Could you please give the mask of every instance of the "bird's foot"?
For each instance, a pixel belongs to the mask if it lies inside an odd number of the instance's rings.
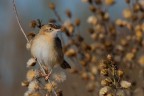
[[[47,81],[50,77],[51,73],[52,75],[52,70],[47,74],[45,74],[45,80]]]

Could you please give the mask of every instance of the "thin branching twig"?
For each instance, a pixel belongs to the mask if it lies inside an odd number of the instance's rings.
[[[27,41],[28,43],[29,41],[26,34],[23,29],[20,22],[17,11],[16,7],[15,0],[13,0],[13,7],[15,14],[17,22],[20,28],[22,33],[23,33],[24,36]]]

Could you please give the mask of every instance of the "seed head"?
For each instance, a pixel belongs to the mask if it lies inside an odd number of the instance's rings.
[[[66,80],[66,74],[63,72],[59,72],[61,73],[56,73],[52,74],[52,77],[56,82],[60,83]]]
[[[28,81],[32,81],[36,76],[37,72],[34,70],[32,69],[28,71],[26,77]]]
[[[126,88],[126,89],[131,87],[131,83],[127,81],[121,81],[120,84],[122,88]]]

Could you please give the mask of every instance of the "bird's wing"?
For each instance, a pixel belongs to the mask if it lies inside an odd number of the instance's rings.
[[[61,41],[57,36],[55,39],[56,47],[61,49],[62,51],[62,46]]]
[[[59,62],[60,60],[62,64],[63,60],[63,56],[64,58],[63,54],[61,41],[57,36],[55,39],[55,47],[56,53],[58,58],[57,58]]]
[[[58,51],[59,52],[61,53],[59,53],[60,57],[64,58],[63,57],[63,54],[61,41],[57,36],[55,39],[56,43],[56,47]],[[63,64],[62,62],[60,66],[64,69],[71,68],[71,66],[64,60],[63,59]]]
[[[64,59],[64,61],[61,65],[62,68],[65,69],[71,69],[71,67]]]

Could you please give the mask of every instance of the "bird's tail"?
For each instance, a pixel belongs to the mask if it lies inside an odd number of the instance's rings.
[[[68,69],[66,68],[71,69],[71,67],[64,59],[64,61],[61,65],[61,67],[64,69]]]

